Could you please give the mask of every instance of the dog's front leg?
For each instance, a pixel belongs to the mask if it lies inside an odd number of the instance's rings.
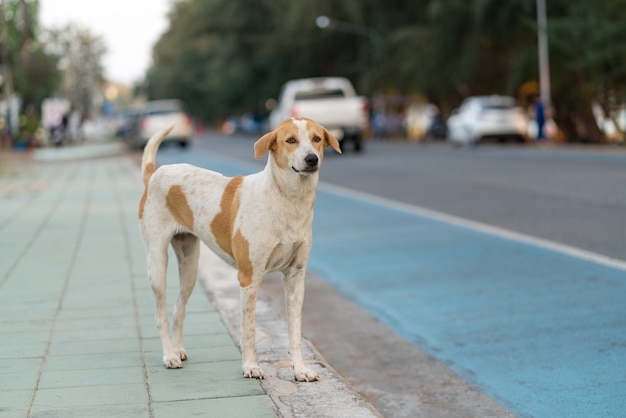
[[[285,295],[286,312],[288,321],[289,345],[289,352],[295,380],[302,382],[309,382],[319,380],[319,375],[315,372],[305,366],[302,358],[301,343],[302,334],[301,329],[301,315],[304,296],[304,285],[305,271],[304,267],[294,266],[284,271],[283,284]]]
[[[255,352],[256,305],[257,292],[260,283],[260,279],[253,279],[251,283],[244,287],[240,287],[241,303],[241,336],[242,366],[244,377],[251,378],[264,379],[264,375],[262,370],[258,364]]]

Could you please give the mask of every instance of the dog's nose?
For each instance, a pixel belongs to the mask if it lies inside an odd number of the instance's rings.
[[[313,154],[308,154],[304,159],[306,163],[309,167],[313,167],[317,165],[319,161],[319,159],[317,155]]]

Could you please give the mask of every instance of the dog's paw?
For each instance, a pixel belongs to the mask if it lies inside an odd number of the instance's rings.
[[[164,355],[163,360],[165,367],[169,369],[182,368],[182,362],[179,356],[177,355],[173,355],[175,356],[165,356]]]
[[[185,361],[189,358],[185,349],[181,347],[181,348],[176,350],[176,354],[177,354],[181,361]]]
[[[244,366],[243,369],[243,373],[244,377],[249,378],[264,379],[264,374],[262,370],[259,366]]]
[[[309,382],[318,381],[321,377],[314,371],[302,366],[300,367],[295,367],[295,365],[293,369],[294,371],[294,377],[296,381],[301,382]]]

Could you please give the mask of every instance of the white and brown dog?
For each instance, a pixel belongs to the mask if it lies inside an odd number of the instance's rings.
[[[258,159],[269,151],[268,161],[263,171],[251,175],[231,177],[187,164],[166,165],[155,170],[156,152],[168,131],[162,132],[149,139],[143,154],[142,168],[145,190],[139,206],[139,222],[147,256],[148,274],[156,302],[156,319],[162,345],[164,365],[168,368],[180,368],[188,356],[183,346],[182,333],[186,304],[196,282],[200,240],[226,262],[237,269],[241,296],[241,336],[242,366],[244,377],[263,379],[264,375],[257,362],[255,351],[255,311],[258,288],[266,272],[282,271],[288,323],[290,356],[296,382],[319,380],[318,374],[304,366],[301,351],[301,311],[303,302],[305,271],[311,247],[313,208],[324,147],[330,146],[340,153],[339,143],[328,131],[314,121],[304,118],[292,118],[284,121],[273,131],[260,138],[254,145],[254,156]],[[180,277],[180,291],[173,316],[172,339],[166,312],[166,276],[168,243],[172,245],[178,260]]]

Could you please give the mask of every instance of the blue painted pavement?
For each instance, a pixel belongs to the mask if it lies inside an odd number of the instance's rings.
[[[309,269],[406,338],[434,356],[518,415],[537,417],[626,417],[626,270],[585,260],[543,247],[464,227],[321,187],[315,206],[314,240]],[[250,172],[249,167],[204,157],[192,163],[230,174]],[[177,157],[167,157],[165,162],[173,162]]]

